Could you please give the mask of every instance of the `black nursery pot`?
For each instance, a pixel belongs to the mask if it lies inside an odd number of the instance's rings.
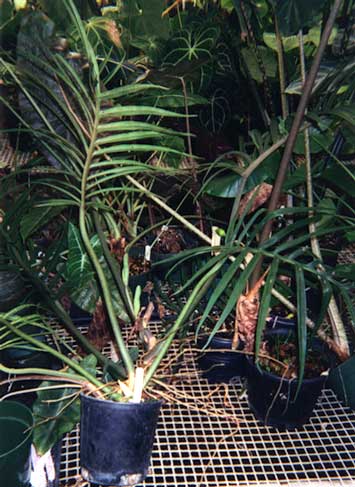
[[[81,402],[80,449],[80,460],[82,475],[84,479],[94,484],[114,486],[130,486],[142,482],[147,475],[161,403],[160,401],[150,401],[142,403],[124,403],[102,400],[82,395]]]
[[[231,349],[232,345],[232,338],[226,334],[218,334],[213,337],[209,344],[210,351],[207,349],[200,354],[197,360],[199,366],[203,371],[202,377],[207,379],[209,383],[219,383],[223,382],[227,383],[235,378],[244,376],[246,371],[246,361],[245,354],[237,352],[243,350],[244,344],[240,341],[236,351],[218,351],[218,349]],[[198,340],[197,346],[202,349],[205,345],[209,337],[203,337]]]
[[[269,372],[256,365],[251,357],[247,357],[247,389],[249,406],[256,418],[266,425],[274,427],[278,429],[295,429],[307,423],[312,414],[318,398],[321,393],[327,378],[326,374],[311,378],[304,379],[297,396],[296,395],[298,384],[297,379],[288,379]],[[329,350],[318,340],[314,340],[313,348],[327,354],[331,363],[331,358]],[[285,330],[274,330],[275,333],[286,335]]]

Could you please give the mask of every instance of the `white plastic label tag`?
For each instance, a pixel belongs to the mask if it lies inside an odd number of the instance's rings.
[[[151,258],[151,246],[147,245],[145,247],[145,257],[144,257],[146,261],[150,262]]]

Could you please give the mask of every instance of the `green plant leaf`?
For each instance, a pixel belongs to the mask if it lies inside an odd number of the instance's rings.
[[[296,280],[296,284],[297,292],[296,290],[297,304],[297,327],[298,349],[298,384],[295,397],[297,397],[299,391],[301,387],[304,376],[305,364],[307,348],[307,333],[306,318],[307,314],[306,301],[306,296],[305,281],[304,274],[302,268],[296,266],[295,269]]]
[[[338,264],[334,269],[334,273],[336,277],[337,278],[342,279],[346,279],[351,281],[355,281],[355,264]]]
[[[257,58],[255,53],[252,48],[246,47],[241,49],[241,53],[243,57],[250,74],[253,79],[259,83],[263,83],[263,75]],[[277,73],[277,60],[275,55],[273,51],[263,46],[258,46],[258,52],[263,62],[264,68],[265,68],[266,76],[271,78],[275,78]]]
[[[321,132],[317,129],[313,127],[309,128],[310,146],[310,150],[312,154],[315,154],[321,152],[326,148],[326,149],[330,147],[333,141],[334,136],[330,131],[326,132]],[[294,152],[297,154],[304,155],[305,153],[304,133],[298,134],[294,148]]]
[[[71,431],[80,420],[80,401],[78,397],[80,389],[68,387],[65,386],[65,379],[63,379],[63,388],[45,389],[54,385],[61,385],[57,382],[43,381],[39,387],[44,390],[38,390],[37,394],[37,398],[33,406],[33,411],[35,424],[33,440],[37,453],[41,456],[51,449],[65,434]],[[89,355],[80,360],[80,365],[86,370],[94,376],[96,376],[97,370],[97,360],[93,355]],[[69,368],[69,372],[72,372]]]
[[[321,29],[318,25],[310,29],[307,34],[303,34],[303,41],[305,44],[312,43],[316,46],[318,46],[320,41],[321,33]],[[299,39],[297,35],[293,35],[291,36],[284,36],[282,39],[283,48],[286,53],[294,49],[299,49]],[[263,39],[266,45],[277,53],[277,44],[276,35],[271,32],[263,32]],[[328,44],[332,44],[338,32],[337,28],[333,28],[329,39]]]
[[[208,182],[203,191],[212,196],[216,196],[222,198],[235,198],[239,191],[241,180],[241,176],[237,173],[214,177]],[[276,152],[270,156],[255,170],[252,173],[247,180],[243,191],[243,195],[253,189],[259,184],[265,181],[273,182],[272,181],[275,176],[280,159],[280,154]]]
[[[321,16],[323,7],[325,6],[327,0],[278,0],[275,9],[280,30],[283,35],[287,36],[295,34],[301,29],[315,25]]]
[[[256,330],[255,339],[255,356],[257,361],[260,348],[261,340],[263,332],[264,331],[267,317],[268,317],[272,294],[271,292],[274,286],[279,266],[279,260],[276,258],[274,258],[271,265],[263,290],[259,308],[258,319]]]
[[[59,389],[53,389],[41,390],[37,392],[37,399],[33,406],[33,411],[35,422],[35,426],[33,434],[33,440],[36,450],[39,455],[43,455],[55,445],[64,435],[72,430],[78,422],[80,418],[80,402],[78,398],[73,401],[73,394],[77,394],[78,389],[67,387]],[[43,381],[40,387],[49,387],[53,385],[53,382]]]
[[[48,207],[37,207],[31,208],[29,212],[21,219],[20,228],[21,237],[25,240],[39,230],[56,216],[61,213],[64,207],[58,206],[54,208]]]
[[[337,165],[332,165],[326,169],[321,175],[321,178],[326,180],[329,183],[341,189],[345,194],[355,197],[355,185],[345,170],[341,166]],[[354,169],[351,170],[355,177]]]

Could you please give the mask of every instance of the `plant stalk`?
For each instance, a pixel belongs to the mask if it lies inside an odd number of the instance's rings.
[[[98,112],[99,114],[99,104],[97,101],[96,110],[96,115],[91,136],[91,142],[88,150],[83,172],[81,186],[81,198],[79,216],[79,225],[82,238],[86,249],[96,271],[102,290],[105,303],[112,328],[120,353],[129,377],[134,377],[134,365],[122,336],[119,324],[114,310],[112,297],[105,274],[97,256],[90,242],[90,239],[86,227],[86,187],[96,143],[97,129],[99,121]]]
[[[316,230],[316,226],[312,218],[315,212],[311,209],[314,207],[311,161],[310,140],[309,131],[308,127],[304,129],[305,154],[306,164],[306,181],[307,203],[309,210],[309,215],[311,219],[309,223],[309,231],[311,235],[310,239],[311,247],[313,254],[322,262],[323,260],[318,239],[315,235]],[[348,340],[346,334],[345,327],[340,314],[334,295],[332,293],[328,308],[328,313],[332,328],[334,339],[341,353],[341,357],[348,358],[350,354]],[[304,84],[306,77],[305,61],[304,50],[304,43],[302,30],[301,29],[298,36],[299,38],[299,45],[301,72],[301,78]],[[320,271],[325,271],[324,266],[320,263],[319,268]]]
[[[335,0],[322,35],[319,46],[303,88],[303,90],[289,135],[285,147],[272,193],[270,199],[268,207],[268,212],[274,211],[277,207],[281,194],[283,184],[285,180],[292,155],[297,136],[303,120],[306,108],[309,102],[313,88],[323,55],[326,49],[330,35],[336,19],[338,11],[342,3],[342,0]],[[269,220],[265,225],[260,236],[260,247],[268,239],[272,229],[273,221]],[[260,277],[263,259],[261,257],[253,273],[251,281],[251,287],[253,287]]]

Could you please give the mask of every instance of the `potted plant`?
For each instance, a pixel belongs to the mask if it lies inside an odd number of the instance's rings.
[[[73,207],[69,227],[69,239],[76,242],[74,257],[70,255],[65,273],[57,258],[50,262],[47,251],[40,263],[40,272],[29,264],[27,252],[21,252],[29,240],[23,237],[12,249],[7,226],[1,232],[17,265],[39,292],[46,307],[54,311],[74,335],[92,354],[85,358],[68,355],[63,350],[39,341],[23,330],[29,322],[40,330],[52,336],[54,344],[58,342],[56,331],[40,315],[25,307],[0,316],[5,336],[10,333],[18,338],[18,347],[28,343],[29,347],[51,354],[65,364],[65,369],[58,371],[41,368],[13,369],[1,363],[0,370],[7,373],[46,379],[52,384],[38,389],[56,389],[54,382],[60,380],[64,399],[55,402],[64,415],[64,427],[57,413],[53,415],[60,434],[67,430],[66,414],[70,405],[65,401],[66,391],[81,390],[81,460],[83,477],[90,482],[107,485],[133,485],[140,482],[146,474],[161,402],[145,400],[144,387],[149,383],[181,325],[185,322],[205,289],[206,277],[202,278],[167,334],[157,341],[148,328],[149,308],[142,314],[138,285],[133,296],[129,288],[129,267],[124,257],[122,267],[109,250],[109,239],[113,224],[110,203],[111,198],[132,190],[125,178],[129,176],[140,184],[149,186],[149,179],[162,169],[147,164],[145,159],[153,152],[163,157],[165,153],[180,154],[176,149],[160,143],[161,136],[175,133],[159,124],[161,117],[176,117],[184,115],[152,106],[134,103],[134,95],[149,91],[160,93],[163,88],[148,84],[133,83],[108,89],[104,62],[97,53],[72,0],[66,0],[64,4],[70,21],[71,40],[81,51],[82,63],[73,65],[69,50],[59,48],[54,26],[42,13],[29,11],[19,35],[17,68],[9,58],[1,58],[0,64],[21,92],[22,115],[18,115],[29,133],[40,140],[39,148],[56,169],[47,176],[38,177],[32,189],[45,186],[49,191],[37,206],[41,208]],[[104,308],[119,360],[115,363],[105,358],[73,327],[58,299],[54,286],[49,286],[49,267],[59,282],[68,278],[68,272],[75,279],[78,292],[87,291],[94,284]],[[44,426],[45,434],[35,433],[41,455],[59,438],[48,434],[54,431]],[[135,330],[140,337],[141,353],[126,343],[122,330],[125,325]],[[25,60],[23,49],[30,40],[32,34],[36,42],[36,55]],[[99,378],[96,374],[97,359],[104,367],[103,376]],[[148,350],[150,359],[146,365],[143,359]],[[0,344],[5,350],[10,344],[6,340]],[[130,447],[126,453],[122,447]],[[120,428],[112,427],[119,422]]]
[[[305,139],[311,134],[301,124],[316,79],[321,57],[326,47],[340,2],[335,2],[319,45],[319,49],[307,78],[303,77],[302,95],[287,137],[282,137],[253,161],[249,161],[248,154],[237,152],[237,156],[243,161],[242,168],[236,172],[234,160],[230,165],[233,175],[233,187],[231,180],[226,185],[229,192],[233,190],[235,199],[229,222],[221,231],[225,236],[223,243],[212,248],[212,258],[195,274],[195,278],[208,273],[216,282],[197,326],[199,332],[212,313],[217,302],[223,298],[223,302],[218,320],[212,324],[209,340],[222,327],[231,312],[234,325],[234,347],[243,339],[246,354],[254,355],[260,372],[260,361],[265,368],[265,356],[259,357],[260,346],[263,340],[269,340],[263,333],[271,307],[275,306],[275,299],[296,317],[295,333],[297,346],[289,347],[292,356],[298,362],[297,379],[293,378],[295,389],[286,381],[286,405],[290,405],[301,394],[306,363],[307,350],[312,356],[313,334],[321,339],[344,361],[349,355],[349,347],[335,297],[342,298],[354,317],[353,305],[348,293],[349,283],[335,275],[330,268],[323,264],[318,241],[322,236],[340,231],[352,232],[353,226],[351,218],[345,219],[324,204],[315,205],[312,197],[314,189],[311,168],[311,150],[309,144],[303,149],[306,163],[301,171],[288,177],[285,183],[288,165],[293,152],[300,151],[294,144],[304,141],[299,133],[300,129],[306,131]],[[279,158],[279,166],[271,185],[261,184],[267,175],[255,174],[271,156],[286,142],[283,156]],[[299,183],[306,183],[307,197],[302,199],[302,192],[297,193],[296,201],[301,203],[293,208],[286,208],[283,193],[288,188],[296,189],[296,177]],[[253,410],[267,422],[283,381],[281,376],[276,387],[269,395],[263,407],[268,414],[259,413],[254,405]],[[316,314],[306,297],[307,285],[319,290],[320,301]],[[296,427],[310,415],[309,410],[298,419],[271,421],[278,426]],[[327,309],[331,320],[332,330],[325,330],[322,325]],[[282,69],[279,65],[282,105],[288,99],[284,97]],[[222,191],[220,181],[217,185],[209,170],[210,187]],[[268,133],[258,139],[259,149],[269,137]],[[181,290],[186,290],[194,282],[194,277],[185,283]],[[349,103],[346,95],[344,100],[331,98],[336,104]],[[329,122],[334,134],[338,125],[334,120]],[[261,178],[255,186],[252,181],[251,175]],[[220,158],[220,167],[225,168],[228,162]],[[300,32],[299,41],[302,62],[302,36]],[[266,344],[262,347],[275,351],[275,347]],[[307,337],[307,327],[311,330],[312,338]],[[285,414],[285,403],[279,407]],[[276,37],[283,42],[280,34],[276,32]],[[255,130],[253,136],[254,144],[257,140]],[[265,383],[265,373],[259,383]],[[280,15],[273,10],[277,21]],[[246,15],[242,8],[238,15]],[[268,201],[268,210],[262,206]],[[225,265],[222,277],[218,275]],[[349,174],[348,183],[354,178]],[[340,109],[333,111],[339,113]]]

